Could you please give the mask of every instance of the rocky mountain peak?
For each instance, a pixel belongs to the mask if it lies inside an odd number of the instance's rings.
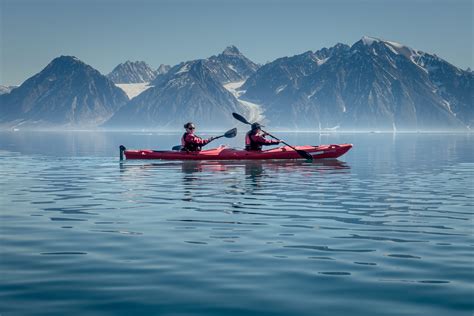
[[[157,73],[158,75],[165,74],[171,69],[171,66],[170,65],[160,64],[160,65],[157,70]]]
[[[241,53],[236,46],[232,45],[226,47],[222,54],[227,55],[241,55]]]
[[[148,64],[143,61],[131,61],[127,60],[126,62],[120,64],[113,69],[112,72],[107,75],[107,77],[117,84],[120,83],[143,83],[152,81],[156,76],[157,72],[151,68]]]
[[[13,124],[21,124],[25,127],[41,125],[48,126],[56,125],[65,126],[95,126],[109,118],[115,111],[126,103],[128,99],[124,92],[118,88],[108,79],[95,69],[73,56],[61,56],[51,61],[42,71],[25,81],[21,86],[2,96],[1,102],[3,106],[0,110],[0,123]]]
[[[66,73],[70,72],[75,69],[89,70],[93,70],[93,68],[83,62],[75,56],[64,56],[64,55],[53,59],[45,68],[42,72],[44,73],[53,72],[57,74],[66,72]]]
[[[61,56],[54,58],[50,63],[50,64],[54,64],[73,65],[78,65],[76,64],[87,65],[81,61],[81,60],[74,56],[62,55]]]

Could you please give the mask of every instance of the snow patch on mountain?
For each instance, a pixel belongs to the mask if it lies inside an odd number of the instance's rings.
[[[275,93],[278,94],[282,91],[287,87],[286,83],[285,85],[280,86],[276,89]]]
[[[420,51],[418,51],[410,47],[401,44],[397,42],[385,40],[373,37],[363,36],[361,40],[364,45],[370,46],[374,43],[379,43],[377,44],[383,45],[391,51],[395,55],[399,55],[403,56],[419,67],[418,68],[428,74],[432,69],[430,69],[424,65],[422,60],[424,55],[430,55]],[[373,47],[372,52],[373,55],[378,56],[377,50]],[[392,67],[397,68],[396,64],[392,62]]]
[[[130,99],[131,99],[137,96],[153,86],[148,82],[144,83],[140,83],[126,84],[114,84],[118,87],[124,91]]]
[[[179,69],[175,74],[179,74],[184,73],[189,71],[190,67],[189,63],[187,63]]]
[[[320,66],[324,64],[330,57],[329,57],[322,59],[318,59],[317,61],[317,65]]]
[[[379,42],[381,41],[377,38],[367,36],[363,36],[361,40],[362,40],[362,41],[365,45],[370,46],[375,42]]]
[[[12,90],[16,88],[18,86],[8,86],[0,85],[0,95],[10,93],[11,91]]]
[[[234,96],[239,102],[246,110],[247,118],[250,122],[260,122],[264,121],[265,117],[263,114],[263,109],[262,105],[238,99],[245,91],[239,89],[245,82],[245,80],[242,81],[233,82],[222,85],[224,88],[234,95]]]
[[[232,71],[237,72],[238,72],[233,65],[229,64],[226,66],[232,70]]]
[[[395,42],[388,41],[384,41],[384,43],[394,54],[398,55],[402,55],[411,60],[414,61],[414,56],[417,56],[418,54],[416,51],[411,48]]]
[[[245,93],[245,90],[238,90],[245,82],[245,80],[241,81],[240,81],[228,83],[223,85],[225,89],[232,93],[237,99],[244,93]]]

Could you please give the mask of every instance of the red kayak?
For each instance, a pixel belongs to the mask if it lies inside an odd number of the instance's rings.
[[[127,150],[121,145],[121,150],[127,159],[151,159],[174,160],[274,160],[297,159],[303,158],[294,150],[287,146],[261,151],[249,151],[231,148],[224,146],[198,152],[168,151],[142,150]],[[344,154],[352,148],[352,144],[341,144],[339,145],[301,146],[295,146],[296,149],[305,151],[311,155],[315,159],[338,158]]]

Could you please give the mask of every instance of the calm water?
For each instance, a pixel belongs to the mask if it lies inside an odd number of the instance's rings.
[[[115,133],[21,133],[0,133],[0,315],[130,315],[134,314],[181,315],[472,315],[474,308],[474,257],[473,214],[474,140],[472,135],[378,134],[297,134],[279,135],[294,144],[353,143],[355,148],[338,160],[312,163],[295,162],[277,163],[202,163],[118,161],[118,144],[133,148],[169,148],[178,143],[179,134]],[[217,143],[242,144],[241,137]]]

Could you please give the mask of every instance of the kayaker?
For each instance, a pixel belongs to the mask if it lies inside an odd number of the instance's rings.
[[[184,151],[193,152],[199,152],[203,146],[207,145],[207,144],[213,140],[214,140],[214,136],[207,139],[203,139],[199,137],[194,134],[195,130],[195,125],[191,122],[189,122],[184,125],[184,127],[186,131],[183,135],[181,141],[182,149],[180,150]]]
[[[262,125],[258,123],[253,123],[251,126],[251,130],[246,134],[245,141],[245,149],[248,151],[260,151],[262,150],[262,146],[271,145],[276,145],[280,143],[280,141],[276,140],[267,140],[265,137],[266,134],[261,130]]]

